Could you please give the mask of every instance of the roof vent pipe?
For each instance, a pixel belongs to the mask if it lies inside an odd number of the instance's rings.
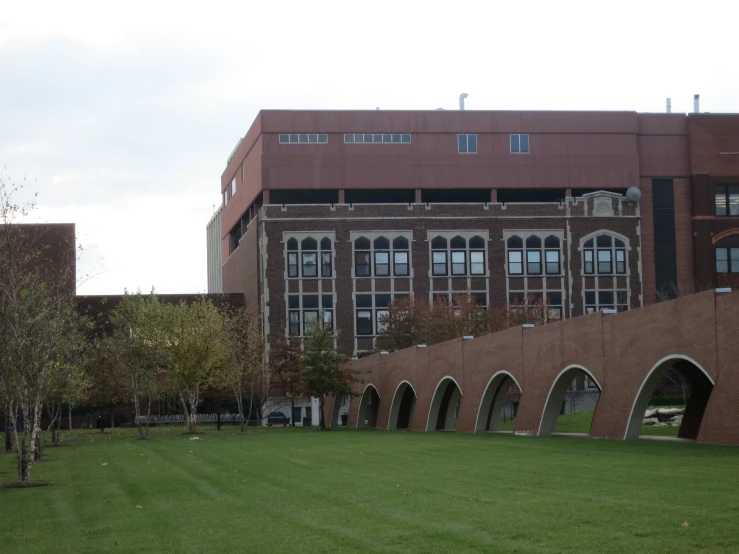
[[[465,104],[464,100],[468,97],[468,93],[462,93],[459,97],[459,109],[462,111],[466,110],[465,109]]]
[[[671,98],[667,98],[666,101],[666,113],[671,113]]]
[[[700,113],[699,100],[700,96],[699,94],[695,94],[694,97],[694,113]]]

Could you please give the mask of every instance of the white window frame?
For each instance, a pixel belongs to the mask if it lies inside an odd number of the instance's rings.
[[[396,145],[401,144],[410,144],[412,141],[412,133],[344,133],[344,144],[392,144]],[[394,137],[399,137],[399,140],[395,141]]]
[[[459,154],[478,154],[478,141],[476,133],[461,133],[457,135],[458,151]],[[469,137],[474,135],[475,139],[475,150],[470,152],[469,147]],[[461,149],[461,142],[460,144],[461,137],[465,137],[466,150],[463,152]]]
[[[527,133],[511,133],[509,136],[509,145],[510,153],[515,154],[530,154],[530,135]],[[520,142],[520,137],[525,136],[527,137],[527,150],[524,152],[521,151]],[[518,151],[514,151],[512,143],[514,137],[518,137]]]
[[[279,144],[328,144],[328,133],[280,133],[278,137]]]

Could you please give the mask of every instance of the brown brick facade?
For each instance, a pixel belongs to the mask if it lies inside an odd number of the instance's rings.
[[[447,382],[455,381],[461,394],[456,430],[460,432],[474,432],[481,417],[480,405],[491,394],[489,385],[497,375],[510,374],[521,385],[522,393],[515,429],[516,434],[548,434],[556,421],[564,392],[562,382],[568,378],[572,369],[585,370],[599,386],[601,391],[590,433],[592,437],[623,439],[634,438],[634,424],[640,427],[645,403],[651,394],[655,378],[675,363],[694,383],[695,399],[686,414],[680,436],[718,444],[739,444],[739,372],[736,361],[739,351],[736,340],[736,329],[739,324],[739,293],[719,294],[710,291],[619,314],[593,314],[532,329],[515,328],[470,340],[457,339],[425,348],[412,348],[389,354],[377,354],[352,362],[362,377],[355,390],[360,395],[350,402],[349,427],[364,426],[359,413],[364,391],[375,389],[380,397],[372,427],[387,429],[396,391],[404,380],[412,384],[416,397],[411,427],[418,431],[437,428],[437,413],[431,410]],[[327,402],[328,414],[333,408],[333,402]]]

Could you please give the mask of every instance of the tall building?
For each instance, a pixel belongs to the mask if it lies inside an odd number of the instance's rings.
[[[219,207],[208,223],[206,228],[207,244],[207,293],[222,293],[222,265],[223,261],[222,242],[222,228],[221,221],[222,207]]]
[[[370,350],[381,327],[380,319],[392,299],[410,295],[431,299],[469,292],[484,306],[500,306],[509,301],[548,300],[547,319],[568,318],[604,308],[626,310],[692,291],[706,261],[694,248],[691,187],[706,196],[701,179],[693,170],[700,158],[695,142],[706,142],[689,134],[712,116],[623,112],[367,111],[268,111],[261,111],[233,153],[221,178],[222,207],[223,291],[244,293],[249,304],[260,306],[269,342],[279,335],[300,335],[322,310],[341,331],[340,346],[347,354]],[[732,188],[727,188],[727,207],[732,211]],[[721,164],[720,182],[727,169]]]

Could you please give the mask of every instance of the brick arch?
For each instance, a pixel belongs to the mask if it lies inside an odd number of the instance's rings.
[[[407,426],[401,427],[410,429],[412,426],[416,403],[418,396],[415,389],[410,381],[406,380],[402,380],[397,386],[393,395],[391,406],[388,418],[387,430],[394,430],[398,428],[399,416],[401,415],[402,401],[408,390],[412,391],[413,395],[412,405],[409,408],[410,412]]]
[[[583,366],[578,364],[571,364],[566,367],[556,376],[549,389],[544,409],[542,413],[538,431],[538,436],[549,436],[555,431],[560,409],[569,385],[576,376],[581,372],[585,373],[589,377],[597,384],[600,393],[604,389],[593,373]]]
[[[487,384],[478,407],[477,416],[474,431],[476,433],[484,432],[488,430],[493,431],[497,429],[500,414],[504,404],[507,391],[510,384],[515,384],[523,394],[523,390],[513,374],[505,370],[501,370],[492,375]],[[491,422],[489,430],[487,425],[488,420]]]
[[[358,407],[357,418],[355,426],[356,428],[375,427],[379,410],[379,404],[381,400],[378,389],[374,384],[369,383],[365,386],[360,398]],[[378,405],[371,405],[371,401],[376,396]],[[368,421],[367,425],[363,424],[366,418]]]
[[[347,415],[351,409],[352,398],[349,395],[344,397],[333,397],[331,405],[331,418],[328,427],[335,428],[339,427],[339,420],[340,410],[342,403],[344,399],[349,399]]]
[[[623,439],[638,439],[644,415],[650,399],[658,383],[672,366],[681,361],[691,365],[680,369],[682,373],[686,370],[689,374],[682,376],[688,379],[693,389],[688,401],[679,434],[683,438],[696,438],[707,403],[715,383],[713,377],[696,360],[680,353],[666,356],[657,362],[645,376],[634,398]],[[711,385],[707,388],[702,382],[701,375]],[[699,372],[694,375],[690,375],[691,366]],[[695,429],[687,429],[692,419]],[[683,423],[687,427],[683,433]]]
[[[445,416],[444,429],[447,429],[451,420],[451,413],[449,409],[462,397],[462,390],[459,384],[454,377],[450,375],[446,375],[440,379],[433,394],[426,423],[425,431],[430,431],[437,430],[437,421],[443,412]],[[450,391],[452,384],[455,388]]]
[[[729,229],[718,233],[712,237],[712,243],[715,244],[720,241],[724,239],[732,236],[739,235],[739,228],[732,228],[734,229]]]

